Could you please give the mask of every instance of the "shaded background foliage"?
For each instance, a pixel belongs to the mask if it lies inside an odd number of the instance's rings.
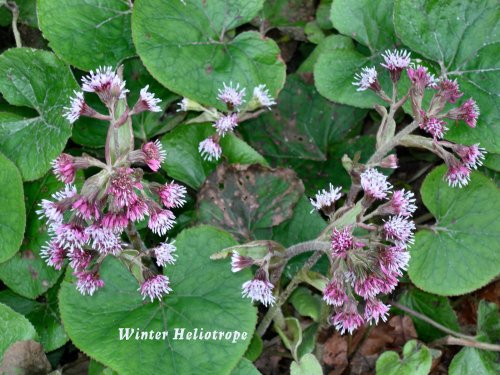
[[[465,189],[450,189],[441,179],[443,168],[431,154],[413,150],[398,150],[401,167],[391,176],[392,184],[419,192],[418,231],[408,272],[394,296],[395,301],[425,315],[449,329],[474,334],[484,343],[500,342],[498,307],[500,292],[498,274],[500,234],[498,176],[500,169],[500,117],[498,108],[500,59],[499,4],[493,0],[448,1],[428,0],[297,0],[207,1],[145,0],[129,1],[16,0],[19,20],[12,28],[13,2],[0,1],[0,191],[0,359],[3,372],[16,365],[96,373],[152,373],[161,366],[166,373],[263,374],[279,373],[308,374],[327,373],[432,374],[498,374],[498,353],[443,345],[443,332],[397,308],[388,323],[362,329],[349,340],[322,324],[325,310],[314,290],[304,286],[296,290],[285,306],[287,332],[277,329],[243,344],[222,349],[215,343],[173,343],[173,348],[150,343],[129,342],[119,348],[109,333],[118,324],[162,329],[166,326],[209,326],[215,319],[221,326],[253,332],[260,312],[239,296],[239,286],[251,273],[231,275],[228,264],[209,260],[210,254],[249,240],[272,240],[284,246],[315,238],[326,224],[318,213],[311,214],[308,197],[331,182],[349,189],[350,180],[339,159],[345,154],[365,160],[374,149],[374,136],[380,117],[372,108],[376,99],[371,93],[357,93],[352,85],[353,75],[363,66],[379,63],[382,50],[402,47],[412,51],[412,57],[437,75],[457,79],[465,95],[476,99],[482,112],[475,130],[449,123],[448,139],[466,144],[480,143],[490,154]],[[107,287],[93,298],[82,297],[71,288],[72,276],[48,268],[40,257],[40,249],[47,237],[47,228],[36,218],[36,204],[62,187],[49,173],[50,163],[61,151],[102,157],[107,128],[93,119],[82,119],[71,127],[61,114],[81,75],[101,65],[122,65],[133,104],[139,89],[147,84],[162,100],[163,113],[147,113],[133,120],[137,144],[158,137],[168,153],[159,182],[176,179],[189,187],[190,198],[170,236],[177,236],[179,264],[173,268],[174,295],[157,311],[157,305],[143,305],[135,293],[137,282],[124,276],[120,262],[111,260],[102,267]],[[240,125],[238,134],[223,138],[223,161],[213,164],[200,158],[197,144],[210,133],[211,124],[186,125],[192,115],[176,112],[175,103],[184,96],[215,107],[218,87],[231,80],[249,88],[265,83],[279,103],[271,110]],[[283,273],[283,284],[299,271],[307,256],[303,254],[292,259]],[[41,343],[41,348],[11,344],[28,339]],[[312,271],[325,273],[328,265],[321,260]],[[284,348],[298,354],[300,362],[292,362]],[[399,83],[401,92],[410,85],[405,76]],[[18,29],[24,47],[16,46],[15,33]],[[403,111],[397,115],[403,125],[409,117]],[[144,239],[154,245],[159,239],[151,234]],[[382,79],[383,88],[391,83]]]

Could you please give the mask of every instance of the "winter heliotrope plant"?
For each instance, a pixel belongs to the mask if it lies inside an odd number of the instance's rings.
[[[161,112],[160,100],[148,91],[148,85],[141,90],[139,98],[132,108],[128,107],[126,89],[121,70],[116,71],[110,67],[103,67],[82,78],[82,91],[76,92],[64,114],[70,123],[77,121],[79,117],[84,116],[110,122],[105,149],[105,162],[87,155],[77,156],[62,154],[52,162],[54,175],[66,185],[63,190],[54,194],[51,200],[42,200],[39,213],[47,222],[51,238],[42,251],[42,255],[50,266],[60,270],[67,261],[76,277],[76,288],[84,295],[92,295],[106,284],[100,277],[99,268],[106,256],[119,257],[131,267],[139,267],[140,273],[133,273],[139,280],[139,291],[144,299],[160,299],[171,291],[168,277],[161,274],[161,269],[174,264],[176,259],[175,245],[166,238],[167,232],[173,227],[176,217],[172,210],[185,204],[186,188],[174,182],[161,184],[143,179],[144,171],[157,172],[167,156],[159,141],[147,142],[135,150],[131,117],[144,111]],[[147,228],[164,240],[157,247],[147,249],[136,230],[135,223],[147,220]],[[97,95],[107,109],[107,114],[99,113],[86,102],[83,92]],[[90,168],[96,172],[85,180],[81,188],[77,189],[74,184],[77,171]]]

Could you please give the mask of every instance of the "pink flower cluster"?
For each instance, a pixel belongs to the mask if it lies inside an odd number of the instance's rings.
[[[136,234],[133,224],[146,219],[149,230],[163,237],[174,225],[176,216],[171,209],[181,207],[185,202],[186,188],[174,182],[162,184],[145,180],[143,166],[154,172],[158,171],[166,156],[161,143],[157,140],[144,144],[138,149],[129,152],[112,164],[108,159],[106,164],[89,156],[78,157],[63,153],[51,163],[55,176],[67,185],[63,190],[53,195],[51,200],[42,200],[38,214],[46,220],[51,238],[43,249],[42,254],[48,265],[60,270],[67,260],[77,280],[77,288],[83,295],[92,295],[105,284],[99,275],[99,268],[105,256],[120,256],[124,248],[131,248]],[[100,68],[83,79],[83,91],[96,93],[113,114],[118,100],[126,100],[125,82],[110,68]],[[167,277],[153,273],[146,267],[143,271],[146,276],[139,289],[144,298],[160,298],[171,291]],[[145,254],[155,258],[159,268],[175,262],[175,245],[165,242]],[[125,111],[128,116],[147,110],[158,111],[159,100],[149,93],[147,85],[141,92],[138,100],[134,107]],[[92,166],[101,170],[84,182],[79,192],[73,184],[78,170],[85,169]],[[77,94],[78,104],[72,99],[72,107],[67,110],[67,117],[70,122],[85,114],[81,110],[82,106],[83,94]],[[112,145],[106,144],[106,154]],[[110,118],[112,128],[117,124]],[[119,127],[124,121],[117,120]]]
[[[387,200],[374,209],[373,216],[388,216],[381,226],[370,226],[373,232],[368,236],[356,237],[354,225],[333,229],[331,237],[331,250],[329,255],[335,267],[331,279],[324,289],[323,300],[335,309],[330,321],[342,335],[346,332],[351,333],[365,323],[376,323],[386,320],[389,309],[380,299],[380,295],[392,293],[398,283],[398,278],[407,267],[410,256],[407,249],[413,242],[414,223],[410,218],[416,209],[415,200],[412,192],[403,190],[393,190],[385,176],[372,167],[361,174],[361,185],[365,195],[365,200],[370,206],[378,200]]]
[[[456,144],[442,140],[449,129],[448,120],[465,122],[471,128],[476,128],[480,110],[474,99],[469,98],[460,105],[450,109],[444,108],[450,104],[455,104],[463,95],[456,80],[452,80],[445,78],[438,80],[429,72],[428,68],[418,65],[414,66],[411,60],[409,51],[386,51],[382,56],[384,62],[380,65],[389,71],[392,81],[398,83],[402,72],[405,68],[411,84],[409,95],[413,110],[413,115],[420,129],[431,136],[434,142],[433,152],[444,160],[448,167],[448,171],[445,177],[449,185],[453,187],[463,187],[469,183],[471,171],[481,165],[486,153],[478,144],[468,146]],[[352,83],[358,87],[358,92],[370,89],[375,92],[387,102],[388,98],[378,81],[376,67],[366,67],[354,76],[356,81]],[[422,108],[422,100],[426,89],[432,89],[433,96],[427,109]]]

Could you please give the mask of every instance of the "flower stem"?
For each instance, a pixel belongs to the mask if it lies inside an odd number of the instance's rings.
[[[130,222],[128,226],[125,230],[126,233],[130,241],[134,248],[140,252],[146,252],[147,248],[141,238],[134,224]]]
[[[6,1],[5,6],[11,11],[12,15],[12,28],[15,40],[16,45],[17,49],[22,47],[22,41],[21,36],[18,29],[17,24],[19,16],[19,8],[17,4],[13,1]]]
[[[479,341],[473,336],[463,334],[452,330],[444,326],[428,317],[401,304],[397,302],[392,301],[391,305],[417,318],[450,335],[441,340],[439,340],[436,342],[448,345],[457,345],[475,347],[481,349],[489,350],[494,351],[500,351],[500,345],[485,343]]]
[[[289,259],[297,255],[305,252],[318,250],[321,251],[327,251],[331,249],[331,245],[330,242],[313,240],[297,244],[287,248],[285,255],[286,259]]]

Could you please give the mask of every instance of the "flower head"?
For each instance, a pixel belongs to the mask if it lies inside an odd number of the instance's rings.
[[[331,244],[332,252],[334,256],[344,258],[346,255],[348,250],[354,246],[354,239],[352,235],[351,228],[347,227],[340,230],[334,227],[331,238]]]
[[[238,83],[234,88],[231,81],[228,86],[226,83],[223,83],[223,89],[219,89],[218,99],[222,102],[227,104],[232,107],[235,108],[239,106],[244,102],[244,98],[246,90],[246,88],[242,88],[240,91],[240,86]]]
[[[406,51],[402,51],[394,50],[395,51],[386,50],[385,54],[381,54],[385,62],[380,64],[382,66],[390,71],[391,78],[394,82],[398,81],[400,77],[401,71],[409,66],[411,61],[410,56],[410,52]]]
[[[83,272],[76,272],[75,274],[77,278],[77,290],[83,295],[92,295],[99,289],[104,287],[104,281],[100,279],[99,274],[96,272],[81,271]]]
[[[456,80],[452,81],[447,79],[444,79],[439,82],[439,95],[443,97],[445,101],[449,102],[450,103],[455,103],[457,99],[458,99],[464,94],[459,91],[459,86]]]
[[[357,91],[364,91],[368,89],[372,89],[376,92],[382,90],[377,78],[377,72],[375,67],[365,67],[361,69],[361,73],[356,73],[354,77],[356,81],[351,84],[358,86]]]
[[[266,306],[274,304],[275,298],[272,293],[274,286],[273,284],[269,282],[268,278],[264,270],[258,269],[253,279],[244,283],[242,287],[242,296],[250,298],[254,301],[259,301]]]
[[[397,245],[406,248],[410,244],[414,243],[413,235],[414,236],[413,232],[415,229],[415,225],[413,221],[407,219],[402,216],[392,216],[389,220],[384,223],[384,229],[387,240],[392,240]]]
[[[203,159],[208,161],[217,160],[222,156],[222,150],[217,140],[213,137],[210,137],[200,142],[198,149]]]
[[[125,87],[125,83],[115,72],[112,67],[108,66],[109,67],[99,67],[96,72],[90,71],[90,74],[82,78],[82,90],[88,92],[95,92],[105,104],[110,105],[117,99],[124,99],[126,94],[128,91]]]
[[[70,107],[64,107],[65,113],[64,111],[63,116],[72,124],[81,116],[88,116],[90,117],[96,114],[96,111],[87,105],[86,101],[85,103],[83,92],[74,91],[74,97],[70,98]]]
[[[404,247],[398,246],[388,246],[381,249],[378,254],[379,264],[381,271],[385,274],[396,274],[400,275],[402,270],[406,270],[410,259],[410,253],[406,251]]]
[[[66,224],[61,224],[56,226],[51,229],[55,233],[55,238],[59,246],[63,247],[66,251],[72,251],[75,249],[82,249],[84,245],[88,240],[88,235],[85,231],[84,227],[78,224],[74,223],[68,223]]]
[[[172,290],[170,287],[169,277],[159,274],[149,278],[142,283],[139,289],[138,289],[143,297],[143,300],[149,297],[152,303],[155,299],[162,300],[163,296],[169,294]]]
[[[262,107],[266,107],[269,109],[271,106],[276,104],[276,102],[273,97],[269,94],[269,90],[267,89],[265,84],[261,84],[254,88],[253,93],[253,100],[254,100]]]
[[[177,183],[171,182],[171,184],[167,183],[163,186],[159,187],[157,191],[159,197],[165,207],[170,209],[175,208],[182,207],[186,202],[185,198],[187,191],[185,187]]]
[[[137,201],[138,197],[135,189],[142,189],[142,185],[136,176],[132,168],[120,167],[114,173],[111,177],[109,183],[108,192],[113,198],[114,204],[119,208],[131,205]]]
[[[361,174],[361,185],[364,191],[369,197],[377,199],[382,199],[386,197],[388,192],[391,188],[391,184],[387,182],[387,177],[372,167]]]
[[[445,176],[448,183],[452,188],[457,186],[461,188],[465,186],[469,183],[470,179],[470,175],[471,171],[469,167],[465,165],[458,162],[453,162],[448,166],[448,170]]]
[[[124,228],[126,228],[129,222],[126,212],[122,211],[116,212],[109,212],[104,215],[101,221],[102,226],[111,230],[116,233],[122,232]]]
[[[232,132],[234,129],[238,124],[238,116],[236,113],[232,113],[227,115],[222,115],[213,125],[213,126],[216,130],[217,134],[222,137],[227,133]]]
[[[160,209],[155,209],[150,213],[150,217],[148,222],[148,226],[151,231],[157,235],[162,236],[166,234],[168,230],[172,228],[175,223],[175,216],[172,211],[165,209],[164,210]]]
[[[376,276],[372,274],[362,278],[357,279],[354,284],[354,291],[360,296],[366,299],[371,298],[378,294],[380,292],[383,282],[383,281]]]
[[[420,90],[427,88],[437,88],[437,81],[434,75],[428,72],[428,68],[418,65],[416,68],[408,67],[407,72],[409,78],[413,85]]]
[[[395,190],[393,193],[391,198],[389,202],[393,214],[399,215],[407,217],[412,215],[416,210],[418,208],[415,204],[415,200],[413,192],[402,189],[400,190]]]
[[[86,228],[86,231],[89,236],[89,241],[91,244],[93,249],[97,250],[101,254],[106,255],[110,254],[116,256],[121,252],[122,248],[122,242],[119,235],[118,235],[112,230],[108,228],[104,228],[98,225],[94,224]]]
[[[137,114],[146,111],[156,112],[160,112],[163,110],[158,105],[161,101],[161,99],[155,98],[154,94],[148,91],[150,85],[146,85],[145,87],[140,90],[140,96],[138,100],[133,109],[133,112]]]
[[[76,248],[69,252],[68,253],[68,257],[70,261],[70,266],[76,271],[82,271],[86,269],[90,264],[92,260],[92,255],[88,252],[82,249]]]
[[[364,319],[371,324],[373,323],[378,324],[379,320],[386,321],[390,305],[386,305],[379,300],[374,298],[369,298],[366,302],[364,314]]]
[[[158,171],[161,165],[166,157],[166,152],[163,148],[163,146],[159,140],[154,141],[156,142],[148,142],[143,145],[141,149],[144,155],[144,162],[148,165],[150,169],[154,171]]]
[[[60,270],[64,264],[64,260],[66,255],[66,251],[54,240],[52,240],[43,246],[40,252],[41,258],[45,259],[47,265],[54,267],[56,270]]]
[[[446,116],[452,119],[461,120],[465,121],[468,126],[472,128],[476,127],[478,117],[480,113],[479,108],[477,104],[473,98],[469,98],[459,107],[449,111]]]
[[[341,197],[341,187],[334,187],[330,182],[329,187],[329,191],[325,190],[326,189],[321,190],[316,194],[315,199],[310,199],[311,203],[316,210],[322,210],[326,213],[333,211],[334,205],[337,200]]]
[[[153,248],[154,256],[155,256],[157,265],[164,268],[168,264],[172,265],[176,262],[177,255],[173,253],[176,251],[176,246],[174,245],[175,241],[169,243],[165,241],[158,246]]]
[[[100,216],[100,210],[98,206],[95,202],[90,202],[85,196],[81,196],[72,204],[72,208],[75,213],[80,217],[86,220],[89,220],[93,218],[98,219]]]
[[[246,268],[251,266],[254,262],[253,259],[249,257],[243,256],[236,251],[232,251],[231,262],[231,268],[232,272],[238,272]]]
[[[470,169],[477,169],[477,167],[482,165],[485,157],[486,151],[484,148],[479,147],[479,144],[475,144],[470,146],[463,146],[461,145],[457,146],[456,151],[460,157],[464,165]]]
[[[149,213],[148,208],[148,206],[145,201],[141,199],[137,199],[135,202],[130,204],[126,209],[126,216],[128,220],[132,222],[139,221],[143,220],[148,214]]]
[[[446,126],[446,122],[433,117],[428,117],[425,115],[422,116],[422,121],[419,125],[419,127],[428,133],[432,135],[434,139],[441,139],[444,135],[448,129]]]
[[[327,304],[340,307],[345,303],[348,299],[347,295],[345,291],[345,287],[342,282],[334,278],[327,284],[324,290],[323,295],[323,299]]]
[[[346,331],[350,334],[364,324],[364,321],[361,315],[358,313],[356,304],[353,302],[349,302],[351,303],[346,304],[344,308],[339,312],[338,312],[331,318],[331,322],[340,333],[342,336]]]
[[[58,179],[66,184],[70,184],[74,182],[75,177],[77,169],[74,162],[75,158],[73,156],[63,153],[52,162],[52,166],[54,174]]]

